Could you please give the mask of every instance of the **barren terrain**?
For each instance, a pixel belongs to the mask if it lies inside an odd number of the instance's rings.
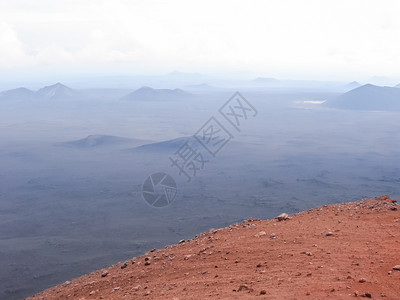
[[[201,299],[324,299],[328,297],[335,299],[344,299],[352,297],[399,299],[400,291],[400,216],[396,201],[386,196],[336,205],[324,206],[293,215],[283,216],[282,220],[258,220],[252,219],[220,229],[214,229],[199,235],[190,240],[158,250],[154,248],[144,255],[92,273],[47,290],[29,299]]]

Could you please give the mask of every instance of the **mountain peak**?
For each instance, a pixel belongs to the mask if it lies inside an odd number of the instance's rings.
[[[325,106],[342,109],[361,110],[384,111],[400,111],[400,89],[392,87],[385,87],[373,85],[369,83],[349,91],[334,99],[329,100],[324,103]]]
[[[59,82],[58,81],[55,85],[46,86],[37,91],[37,94],[41,97],[43,97],[49,99],[57,99],[68,98],[72,97],[75,93],[76,92],[72,89]]]

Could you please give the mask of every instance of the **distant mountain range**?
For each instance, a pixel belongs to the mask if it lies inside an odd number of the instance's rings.
[[[203,92],[218,91],[223,89],[212,85],[211,85],[204,83],[203,84],[189,85],[185,86],[184,88],[190,91],[201,92]]]
[[[316,80],[300,80],[282,79],[278,79],[270,77],[258,77],[248,82],[248,86],[247,84],[246,87],[254,88],[277,89],[305,89],[317,91],[320,90],[327,90],[337,92],[345,92],[358,87],[362,85],[356,81],[345,84],[342,82],[318,81]]]
[[[56,83],[56,84],[49,86],[44,87],[35,92],[31,90],[22,87],[20,88],[5,91],[0,93],[0,100],[42,100],[40,99],[57,100],[68,99],[72,98],[78,94],[78,91],[72,89],[60,83]]]
[[[271,83],[276,83],[280,80],[273,78],[268,78],[262,77],[258,77],[251,81],[255,83],[264,83],[262,84],[266,83],[270,84]]]
[[[393,111],[400,111],[400,89],[393,87],[384,87],[376,86],[371,84],[367,84],[362,86],[345,93],[338,97],[328,101],[323,104],[325,106],[341,109],[362,110]]]
[[[99,97],[107,91],[89,90],[75,90],[60,83],[55,84],[50,86],[45,86],[37,91],[33,91],[23,87],[15,89],[4,91],[0,93],[0,101],[7,100],[11,101],[20,100],[65,100],[77,98],[89,99],[94,96]],[[143,100],[147,101],[156,100],[181,100],[193,97],[194,95],[181,89],[154,89],[150,87],[144,86],[128,94],[121,97],[122,100]],[[119,94],[122,91],[116,90]]]
[[[150,87],[142,87],[138,89],[121,98],[123,100],[147,100],[145,101],[154,100],[180,100],[187,99],[193,97],[193,95],[181,89],[154,89]]]

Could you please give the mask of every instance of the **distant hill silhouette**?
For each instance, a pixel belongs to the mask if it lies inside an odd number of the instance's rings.
[[[0,93],[0,100],[28,100],[36,98],[37,96],[34,92],[28,89],[24,88],[18,88],[16,89],[8,90]]]
[[[123,145],[121,144],[134,145],[143,144],[146,142],[141,140],[136,139],[132,139],[115,136],[105,135],[90,135],[85,138],[77,140],[61,143],[57,145],[62,146],[77,148],[90,148],[104,146]]]
[[[36,92],[39,98],[48,99],[60,99],[71,98],[76,95],[76,91],[60,83],[56,83],[56,84],[42,88]]]
[[[360,87],[361,85],[360,83],[356,81],[353,81],[345,85],[345,88],[352,89],[354,89]]]
[[[186,142],[191,148],[196,149],[204,149],[197,139],[192,136],[186,136],[188,137],[183,137],[157,142],[147,143],[127,150],[134,152],[138,151],[145,152],[162,152],[173,153],[180,149]],[[231,141],[231,145],[243,145],[241,142]]]
[[[36,100],[34,99],[43,100],[47,99],[54,100],[69,99],[74,97],[78,95],[78,92],[60,83],[56,83],[56,84],[49,86],[44,87],[35,92],[32,91],[23,87],[15,89],[5,91],[0,93],[0,100]]]
[[[362,86],[345,93],[338,97],[328,101],[323,104],[325,106],[342,109],[363,110],[375,110],[400,111],[400,89],[391,87],[384,87],[376,86],[371,84],[367,84]]]
[[[191,146],[195,142],[192,137],[181,137],[183,138],[178,138],[170,140],[142,145],[131,149],[133,151],[143,151],[160,152],[164,151],[173,152],[177,150],[186,142],[190,143]]]
[[[279,81],[278,79],[272,78],[259,77],[252,80],[252,82],[257,83],[264,83],[268,84],[271,83],[275,83]]]
[[[136,90],[121,98],[123,100],[181,100],[193,97],[193,95],[183,90],[179,89],[154,89],[150,87],[142,87]]]

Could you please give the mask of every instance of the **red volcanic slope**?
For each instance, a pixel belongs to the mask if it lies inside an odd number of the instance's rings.
[[[211,230],[191,240],[159,250],[153,249],[144,255],[73,280],[47,290],[29,299],[196,299],[326,299],[345,299],[357,297],[392,299],[400,299],[400,211],[395,200],[391,200],[387,195],[377,198],[342,204],[325,206],[289,216],[283,220],[256,220],[252,219],[221,229]]]

